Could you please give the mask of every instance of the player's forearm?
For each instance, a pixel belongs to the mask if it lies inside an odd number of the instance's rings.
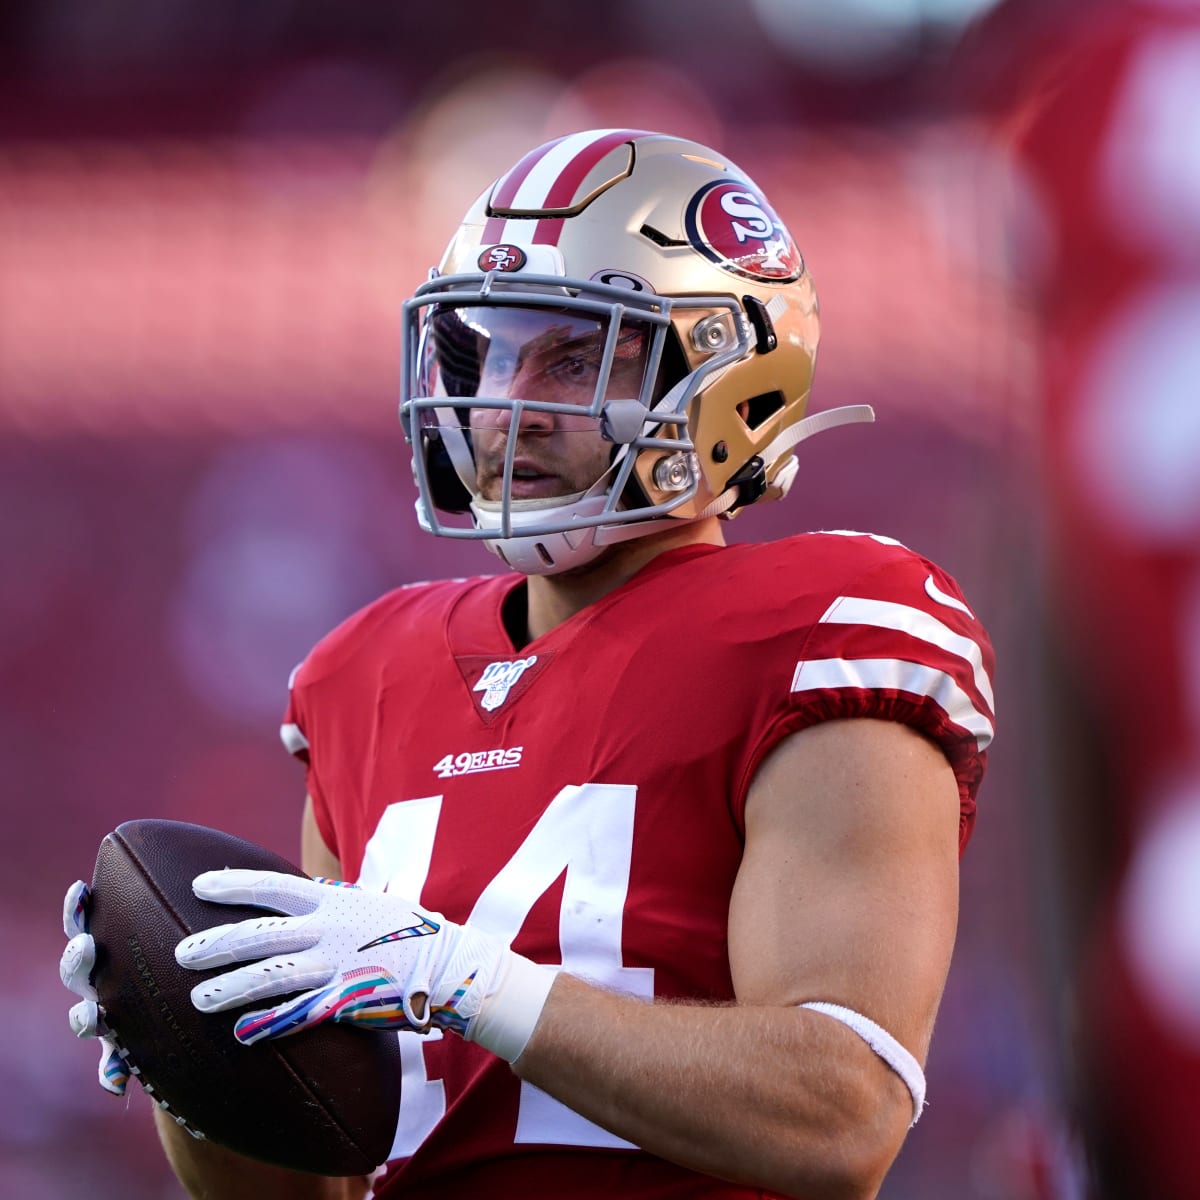
[[[513,1067],[518,1074],[592,1120],[653,1153],[701,1172],[811,1200],[859,1200],[875,1195],[902,1142],[912,1112],[911,1099],[903,1084],[854,1034],[815,1013],[789,1008],[649,1004],[599,990],[565,975],[555,983],[531,1041]]]
[[[158,1132],[170,1165],[192,1200],[362,1200],[369,1189],[364,1177],[327,1178],[271,1166],[239,1155],[211,1142],[193,1138],[162,1110],[155,1109]]]

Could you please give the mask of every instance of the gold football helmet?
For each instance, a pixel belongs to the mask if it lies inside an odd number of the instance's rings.
[[[680,138],[633,130],[598,130],[565,136],[534,149],[483,193],[471,208],[437,268],[404,306],[401,420],[413,449],[419,523],[437,535],[480,539],[520,572],[545,575],[587,563],[607,545],[665,528],[675,521],[734,515],[750,502],[785,496],[798,470],[792,447],[810,434],[847,421],[873,419],[870,408],[858,405],[805,418],[818,344],[818,304],[813,282],[787,229],[746,173],[716,151]]]

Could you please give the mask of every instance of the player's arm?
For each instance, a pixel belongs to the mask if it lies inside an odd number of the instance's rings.
[[[824,1014],[797,1005],[826,1000],[866,1015],[923,1063],[949,962],[957,921],[958,794],[955,779],[941,751],[905,725],[859,719],[816,726],[788,738],[760,768],[746,803],[746,853],[730,906],[729,943],[737,1006],[707,1007],[643,1002],[605,992],[565,975],[556,981],[515,1071],[584,1115],[650,1151],[696,1170],[795,1196],[848,1200],[875,1195],[913,1119],[913,1098],[902,1080],[856,1033]]]
[[[170,1165],[189,1196],[196,1200],[360,1200],[367,1195],[367,1181],[364,1177],[326,1178],[276,1167],[241,1156],[214,1143],[194,1139],[161,1110],[156,1108],[155,1113],[159,1135]],[[263,1113],[263,1121],[270,1121],[270,1113]]]
[[[301,866],[309,876],[342,880],[343,874],[339,859],[327,845],[320,831],[315,815],[312,797],[306,796],[301,825]]]
[[[365,1177],[326,1178],[274,1167],[242,1156],[210,1142],[194,1139],[163,1111],[156,1109],[155,1114],[160,1139],[173,1170],[193,1200],[361,1200],[368,1193],[368,1181]],[[325,844],[312,813],[312,802],[310,796],[306,801],[302,823],[302,867],[308,874],[340,879],[342,872],[338,860]]]
[[[276,922],[234,922],[180,942],[176,960],[199,969],[231,962],[247,962],[192,994],[202,1011],[221,1011],[294,990],[299,977],[315,990],[237,1020],[234,1034],[246,1042],[297,1033],[324,1020],[367,1021],[375,1028],[446,1029],[475,1041],[512,1063],[518,1073],[594,1121],[656,1154],[704,1172],[808,1200],[857,1200],[875,1195],[899,1148],[923,1085],[920,1071],[950,957],[957,917],[958,790],[942,751],[906,726],[857,718],[819,725],[792,736],[760,767],[746,803],[746,850],[731,902],[728,944],[737,1005],[649,1003],[609,992],[531,962],[485,931],[455,924],[403,897],[264,872],[230,870],[203,873],[193,882],[197,895],[215,902],[256,904],[286,915]],[[818,1001],[850,1011],[895,1069],[835,1017],[801,1006]],[[346,993],[346,972],[371,964],[373,983]]]

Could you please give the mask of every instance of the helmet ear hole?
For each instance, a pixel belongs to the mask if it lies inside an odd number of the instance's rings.
[[[747,427],[751,430],[756,430],[785,406],[785,399],[782,393],[778,390],[760,394],[739,403],[738,412]]]

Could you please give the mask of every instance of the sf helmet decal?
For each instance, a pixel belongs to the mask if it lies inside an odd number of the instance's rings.
[[[485,248],[480,254],[477,261],[479,269],[486,272],[495,270],[507,272],[519,271],[527,263],[527,254],[518,246],[507,244],[501,244]]]
[[[687,235],[691,245],[707,258],[731,273],[760,282],[784,284],[797,280],[804,273],[803,259],[786,228],[757,189],[745,182],[718,180],[705,185],[690,199],[685,218]]]

